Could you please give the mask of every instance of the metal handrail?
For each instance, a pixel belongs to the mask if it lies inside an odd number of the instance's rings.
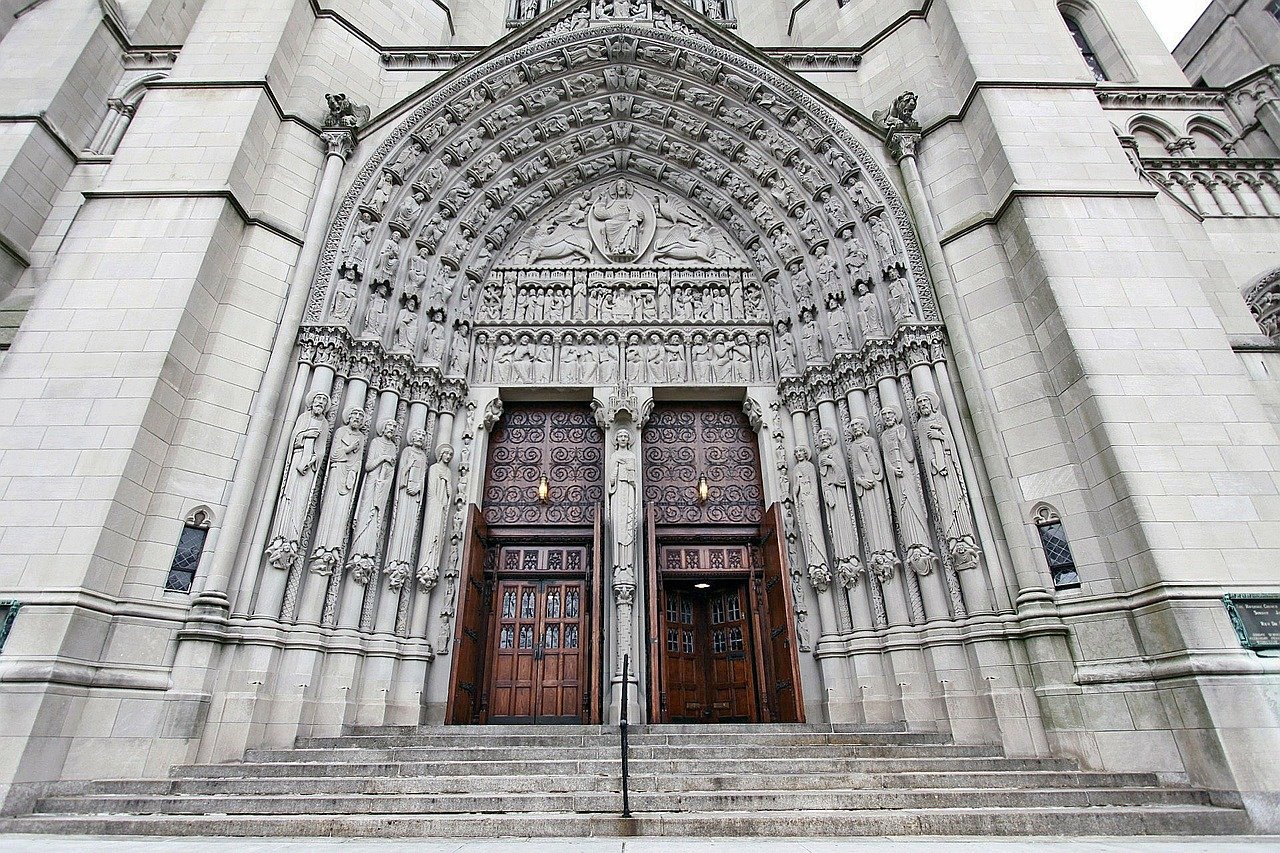
[[[628,735],[629,723],[628,714],[629,698],[628,694],[629,686],[629,654],[624,654],[622,666],[622,686],[620,716],[621,772],[622,792],[622,816],[626,818],[632,817],[629,805],[629,790]]]

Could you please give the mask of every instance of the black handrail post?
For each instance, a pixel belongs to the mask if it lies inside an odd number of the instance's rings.
[[[628,714],[629,698],[629,655],[624,653],[622,671],[622,683],[620,719],[621,764],[622,772],[622,816],[626,818],[632,817],[629,805],[629,789],[628,738],[629,718]]]

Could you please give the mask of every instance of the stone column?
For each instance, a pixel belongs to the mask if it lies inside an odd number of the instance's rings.
[[[798,468],[792,467],[794,513],[797,532],[803,544],[803,557],[807,565],[806,574],[818,600],[819,618],[819,637],[814,653],[818,660],[822,675],[825,708],[829,722],[858,720],[861,713],[852,699],[850,672],[838,616],[836,594],[830,569],[829,552],[818,506],[805,507],[796,491],[795,474]],[[808,394],[801,379],[793,378],[783,389],[785,403],[790,414],[795,451],[791,464],[795,466],[812,455],[808,417]],[[817,476],[815,468],[812,474],[815,492],[810,499],[817,502]]]
[[[941,313],[948,332],[959,345],[954,351],[961,381],[972,417],[980,431],[998,441],[1001,433],[989,409],[990,393],[973,359],[978,350],[957,295],[950,271],[939,242],[932,209],[924,188],[916,157],[921,135],[917,128],[888,131],[887,148],[901,168],[910,206]],[[1042,573],[1026,561],[1014,566],[1019,592],[1018,603],[1051,605],[1052,596],[1043,585]],[[991,477],[987,472],[982,457],[975,454],[974,462],[983,481],[990,483],[999,504],[1015,506],[1020,504],[1007,476]]]
[[[343,166],[355,147],[355,133],[349,129],[325,130],[322,138],[327,150],[314,203],[307,225],[303,245],[289,281],[289,289],[274,346],[261,382],[261,391],[255,398],[243,449],[222,522],[213,533],[209,550],[213,557],[193,606],[193,618],[199,613],[217,619],[228,610],[227,588],[240,553],[239,544],[244,534],[257,478],[273,425],[276,420],[295,342],[305,309],[309,289],[318,262]],[[215,547],[224,540],[228,547]]]
[[[650,388],[634,389],[621,385],[608,389],[598,389],[592,407],[598,424],[604,433],[606,494],[603,529],[604,538],[605,600],[612,603],[612,619],[606,618],[605,623],[611,635],[605,649],[613,648],[607,721],[615,724],[621,717],[623,680],[628,684],[628,717],[634,724],[643,720],[640,671],[656,662],[642,660],[646,607],[656,606],[656,602],[647,601],[652,590],[645,591],[647,569],[645,531],[642,501],[641,446],[640,435],[651,407],[652,392]],[[623,673],[624,657],[628,669]]]

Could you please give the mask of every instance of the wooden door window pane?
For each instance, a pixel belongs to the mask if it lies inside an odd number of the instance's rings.
[[[681,621],[685,624],[693,624],[693,603],[688,599],[683,599],[681,603]]]
[[[693,632],[687,630],[682,632],[683,648],[683,652],[686,654],[692,654],[694,651],[694,637]]]
[[[576,589],[571,589],[566,592],[565,599],[565,617],[569,619],[575,619],[579,617],[580,601],[580,592]]]
[[[712,624],[722,624],[725,620],[725,603],[723,598],[717,598],[712,601],[711,610],[711,620]]]
[[[578,648],[579,642],[579,627],[575,624],[565,625],[564,640],[564,648],[569,649],[574,649]]]
[[[726,598],[727,608],[727,621],[737,621],[742,619],[741,601],[739,596],[736,593]]]
[[[514,645],[514,626],[508,625],[503,625],[500,631],[499,642],[499,648],[506,649],[511,649]]]
[[[744,650],[744,639],[741,627],[734,627],[729,630],[729,647],[731,651],[740,651]]]
[[[535,618],[536,612],[535,604],[536,596],[534,590],[525,590],[522,595],[521,604],[521,619],[531,619]]]
[[[727,647],[725,631],[718,629],[712,632],[712,651],[715,653],[723,653],[727,651]]]
[[[506,590],[503,595],[502,614],[502,619],[514,619],[516,612],[516,594],[515,590]]]
[[[545,607],[545,617],[555,619],[560,618],[561,606],[560,591],[554,589],[547,592]]]
[[[560,645],[560,625],[549,625],[545,628],[543,644],[544,648],[549,649],[557,649]]]
[[[680,651],[679,633],[678,629],[674,628],[667,628],[667,649],[671,652],[676,652]]]
[[[523,625],[520,629],[520,634],[519,647],[522,649],[532,649],[534,644],[533,639],[533,625]]]

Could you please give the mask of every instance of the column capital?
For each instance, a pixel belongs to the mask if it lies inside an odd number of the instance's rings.
[[[902,130],[890,130],[886,138],[886,147],[891,157],[898,163],[907,158],[914,158],[922,136],[919,130],[910,131]]]
[[[353,152],[356,145],[355,130],[348,128],[329,128],[321,131],[321,138],[328,155],[339,157],[345,162]]]

